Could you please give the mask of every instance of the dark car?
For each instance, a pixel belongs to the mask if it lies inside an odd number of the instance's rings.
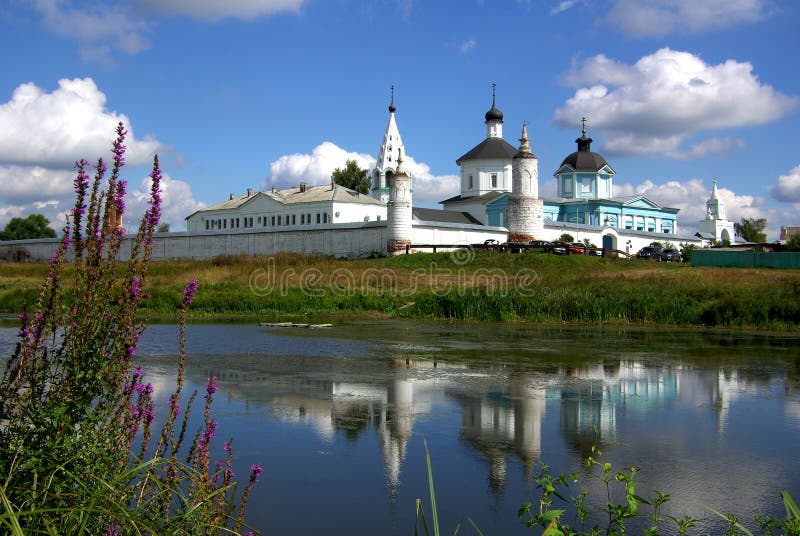
[[[657,246],[647,246],[642,248],[637,252],[636,257],[642,259],[657,260],[661,260],[661,256],[662,248]]]
[[[682,262],[683,260],[681,253],[678,250],[670,248],[671,249],[665,249],[661,252],[660,256],[660,260],[666,262]]]
[[[552,253],[555,245],[551,242],[543,240],[531,240],[526,247],[527,251],[536,252]]]

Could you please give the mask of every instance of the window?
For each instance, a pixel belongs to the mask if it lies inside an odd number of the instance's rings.
[[[311,224],[311,215],[309,212],[306,216],[306,222],[307,224]]]
[[[206,219],[205,225],[205,229],[208,230],[209,230],[210,226],[209,225],[210,222],[207,220]]]
[[[263,218],[263,226],[266,227],[267,225],[267,218],[265,215]]]
[[[321,220],[320,213],[316,213],[316,223],[319,224]]]
[[[468,180],[468,189],[473,189],[474,185],[473,180],[473,175],[469,175]]]
[[[323,223],[327,223],[328,221],[328,215],[327,213],[323,213]]]
[[[305,214],[301,214],[301,225],[304,224],[305,224]]]
[[[251,216],[249,219],[249,227],[253,227],[254,226],[253,223],[253,219]]]
[[[495,173],[491,174],[491,186],[492,188],[496,188],[497,186],[497,175],[498,174]]]
[[[262,220],[262,217],[260,216],[258,216],[257,221],[258,224],[261,224]]]
[[[223,222],[223,228],[227,229],[227,219],[224,219]]]
[[[296,215],[293,214],[292,217],[292,225],[295,225],[296,223]]]
[[[280,226],[281,224],[281,217],[279,214],[277,217],[277,225]]]
[[[236,218],[236,228],[239,228],[240,224],[240,219],[238,218]]]
[[[273,215],[271,218],[271,225],[274,226],[276,225],[276,217]]]

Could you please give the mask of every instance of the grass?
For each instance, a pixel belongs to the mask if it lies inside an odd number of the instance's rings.
[[[194,317],[259,317],[285,315],[379,315],[505,321],[696,325],[792,330],[800,325],[800,271],[784,270],[696,267],[646,261],[535,254],[508,255],[491,252],[466,252],[462,254],[426,253],[388,258],[350,260],[282,254],[267,258],[223,257],[202,261],[183,260],[152,262],[148,274],[150,298],[144,303],[144,314],[171,317],[180,305],[185,281],[195,277],[200,285],[193,308]],[[40,282],[48,274],[46,264],[4,263],[0,277],[0,312],[15,313],[34,302]]]

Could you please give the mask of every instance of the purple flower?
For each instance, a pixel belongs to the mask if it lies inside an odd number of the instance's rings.
[[[127,147],[124,144],[124,140],[127,133],[123,126],[122,122],[120,122],[117,127],[116,131],[118,136],[113,145],[112,152],[114,155],[114,167],[117,169],[125,165],[124,155]]]
[[[136,351],[136,350],[135,346],[129,346],[127,349],[127,351],[128,355],[132,357],[135,355]]]
[[[250,480],[255,482],[258,478],[263,472],[263,468],[258,464],[253,464],[250,468],[251,473]]]
[[[124,180],[120,180],[117,184],[115,191],[113,195],[113,203],[117,210],[119,215],[122,215],[125,211],[125,206],[124,197],[126,193],[127,182]]]
[[[131,286],[131,297],[135,298],[136,297],[138,296],[140,290],[140,286],[141,280],[138,276],[133,276]],[[137,337],[138,339],[138,335],[137,333]]]
[[[198,286],[197,280],[193,278],[185,288],[183,303],[184,306],[191,304],[195,296],[196,291]]]
[[[211,376],[208,381],[206,388],[208,395],[211,395],[215,393],[217,389],[216,378],[216,376]]]
[[[232,447],[230,442],[225,442],[223,446],[223,448],[226,452],[230,452],[232,451]]]

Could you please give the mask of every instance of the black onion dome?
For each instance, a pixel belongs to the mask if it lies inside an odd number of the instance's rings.
[[[590,145],[593,140],[584,135],[576,140],[579,150],[567,156],[563,161],[561,166],[567,165],[579,172],[596,172],[603,168],[607,163],[604,157],[599,154],[590,151]]]
[[[490,110],[485,114],[485,118],[486,122],[493,121],[498,121],[503,122],[503,113],[498,109],[493,100],[493,104]]]

